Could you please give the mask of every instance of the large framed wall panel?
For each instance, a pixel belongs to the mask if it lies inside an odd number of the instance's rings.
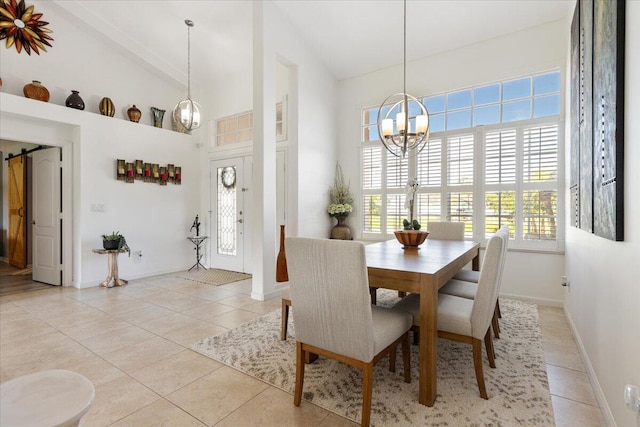
[[[622,242],[624,235],[623,173],[624,137],[623,133],[624,79],[624,48],[625,0],[616,1],[610,0],[594,0],[593,61],[593,113],[594,125],[593,132],[594,150],[593,167],[594,233],[599,236]]]
[[[571,92],[570,109],[571,131],[569,183],[570,187],[570,225],[612,240],[623,240],[624,223],[623,212],[623,165],[624,143],[623,131],[624,81],[624,38],[625,0],[578,0],[571,27]]]
[[[593,171],[592,165],[593,161],[593,4],[593,0],[580,0],[578,4],[580,11],[580,107],[579,115],[580,159],[580,228],[589,232],[593,232]]]
[[[571,226],[580,228],[580,169],[579,165],[580,147],[580,90],[581,73],[580,62],[581,57],[580,28],[580,9],[578,4],[575,9],[571,26],[571,87],[570,110],[571,131],[570,136],[570,168],[569,175],[570,197],[569,214]]]

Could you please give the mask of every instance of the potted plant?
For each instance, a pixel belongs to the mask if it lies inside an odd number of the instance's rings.
[[[420,231],[421,225],[417,219],[414,219],[414,203],[416,199],[416,194],[419,188],[419,184],[416,178],[413,178],[408,181],[405,187],[406,198],[405,199],[405,208],[408,208],[409,212],[409,218],[403,220],[403,230],[399,230],[394,232],[397,239],[405,248],[416,248],[425,241],[429,233],[424,231]]]
[[[103,241],[103,248],[106,250],[114,250],[123,249],[126,245],[126,241],[123,235],[122,236],[119,232],[113,232],[110,234],[106,234],[102,235]]]
[[[327,208],[327,213],[332,217],[337,219],[338,223],[333,228],[331,232],[331,239],[352,240],[351,230],[345,223],[346,218],[353,210],[353,197],[350,192],[349,187],[345,182],[341,166],[337,163],[334,181],[334,185],[329,189],[330,203]]]

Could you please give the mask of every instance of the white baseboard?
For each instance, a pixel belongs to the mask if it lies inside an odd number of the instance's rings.
[[[580,353],[596,398],[599,406],[603,414],[607,427],[616,427],[616,423],[605,396],[596,375],[580,336],[578,333],[572,318],[566,308],[563,309],[565,315]]]
[[[282,293],[282,291],[286,288],[283,286],[278,286],[277,288],[267,293],[257,293],[252,291],[250,295],[252,299],[260,301],[266,301],[272,299],[281,297]]]
[[[563,301],[559,300],[546,299],[512,294],[508,294],[500,293],[499,297],[504,298],[513,299],[522,301],[531,302],[540,305],[547,306],[563,308]]]
[[[174,273],[186,271],[190,266],[178,269],[157,270],[159,271],[146,272],[141,274],[135,274],[131,275],[127,274],[123,278],[127,280],[134,280],[141,279]],[[99,286],[99,285],[104,279],[103,277],[101,278],[85,281],[84,281],[78,286],[74,283],[74,287],[81,289]]]

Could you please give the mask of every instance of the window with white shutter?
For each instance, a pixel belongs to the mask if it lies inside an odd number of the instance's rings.
[[[423,100],[430,112],[431,136],[426,146],[415,158],[403,159],[390,155],[378,140],[375,123],[378,107],[363,109],[362,182],[362,238],[381,239],[392,238],[394,230],[402,229],[402,221],[409,216],[405,203],[405,187],[409,179],[416,178],[420,186],[416,198],[415,216],[424,227],[429,221],[459,221],[465,223],[465,238],[481,241],[505,225],[510,229],[511,249],[562,251],[562,203],[558,177],[562,175],[561,153],[564,127],[560,113],[560,71],[553,71],[431,96]]]
[[[515,190],[516,180],[516,149],[517,131],[513,129],[506,129],[486,132],[484,138],[484,163],[485,169],[484,180],[485,184],[484,213],[484,234],[486,238],[503,226],[509,226],[511,236],[515,236],[516,220],[515,214],[516,196]]]
[[[474,135],[464,135],[462,136],[449,137],[447,140],[447,184],[451,186],[456,185],[472,185],[474,180]]]

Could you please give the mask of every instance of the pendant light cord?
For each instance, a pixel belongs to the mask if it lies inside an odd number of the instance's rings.
[[[186,19],[185,22],[188,28],[188,99],[191,100],[190,91],[190,39],[190,30],[193,25],[194,25],[193,21]]]
[[[403,79],[403,93],[405,94],[407,93],[406,88],[406,36],[407,32],[406,27],[407,29],[406,20],[406,0],[404,0],[404,20],[403,24],[404,28],[403,51],[403,68],[404,72]]]

